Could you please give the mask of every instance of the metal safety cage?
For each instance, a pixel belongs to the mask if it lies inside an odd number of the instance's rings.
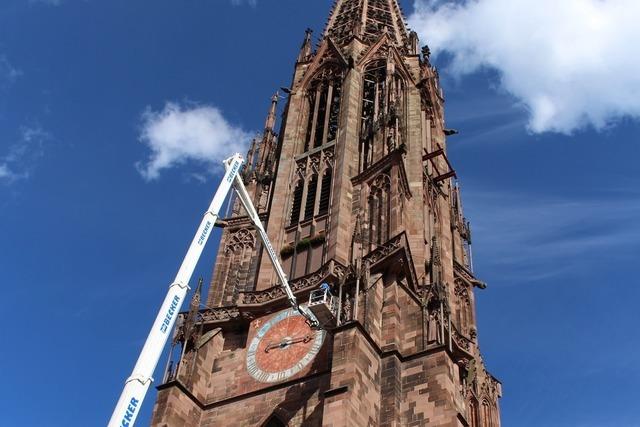
[[[315,290],[310,293],[307,309],[314,315],[321,327],[332,327],[336,325],[337,299],[331,293],[329,289],[320,288]]]

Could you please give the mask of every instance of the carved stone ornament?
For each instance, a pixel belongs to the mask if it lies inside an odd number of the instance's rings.
[[[409,267],[407,270],[411,280],[411,288],[413,289],[417,288],[418,282],[410,252],[409,245],[405,231],[388,240],[385,244],[379,246],[364,257],[363,260],[369,267],[369,268],[380,262],[391,254],[401,249],[405,252]]]
[[[205,323],[216,322],[220,322],[234,320],[240,317],[240,313],[237,307],[229,307],[209,308],[204,310],[200,312],[200,316],[204,324]]]
[[[452,338],[457,347],[467,352],[471,352],[472,341],[468,338],[461,334],[452,323]]]
[[[329,276],[333,275],[340,279],[346,272],[346,267],[332,260],[330,260],[314,273],[293,280],[289,282],[292,291],[295,292],[311,288],[316,287]],[[276,285],[272,287],[261,291],[249,291],[240,293],[239,304],[243,305],[260,304],[268,302],[277,299],[286,297],[286,294],[280,285]]]
[[[371,183],[370,188],[372,193],[378,190],[386,190],[390,189],[391,185],[391,180],[388,174],[384,173],[380,173],[382,174],[377,175]]]
[[[455,295],[460,301],[466,305],[470,305],[471,302],[469,292],[469,287],[463,281],[458,278],[454,279],[455,286],[454,291]]]
[[[225,245],[225,253],[234,252],[240,251],[244,249],[253,249],[255,246],[255,237],[252,232],[248,229],[243,228],[236,231],[232,232],[227,241]]]

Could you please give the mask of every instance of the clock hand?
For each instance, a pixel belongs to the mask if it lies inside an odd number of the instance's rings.
[[[302,342],[305,343],[309,342],[312,338],[310,334],[306,334],[306,335],[291,339],[290,341],[289,339],[289,344],[293,344]]]
[[[265,349],[265,353],[267,353],[271,350],[277,348],[285,348],[289,346],[300,342],[305,343],[309,342],[312,338],[310,334],[294,338],[286,338],[279,342],[274,343],[272,342],[267,345]]]

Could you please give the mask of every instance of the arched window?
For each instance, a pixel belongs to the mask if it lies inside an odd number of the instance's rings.
[[[340,102],[342,90],[342,70],[336,66],[329,65],[323,68],[314,79],[309,86],[307,90],[307,126],[304,149],[304,152],[332,141],[336,138],[339,125]]]
[[[331,191],[332,175],[332,168],[327,168],[324,173],[322,177],[320,198],[319,202],[318,215],[323,215],[327,213],[329,208]]]
[[[337,81],[333,88],[332,96],[329,113],[328,124],[327,142],[330,142],[336,139],[339,124],[340,102],[342,91],[342,87],[339,81]]]
[[[379,124],[378,119],[380,115],[381,108],[384,103],[386,84],[386,64],[384,60],[373,61],[365,70],[363,86],[361,127],[362,155],[363,170],[367,168],[374,160],[374,147],[373,140]]]
[[[405,84],[403,79],[397,72],[394,64],[384,59],[380,59],[371,62],[365,69],[364,74],[362,100],[361,132],[360,136],[361,144],[361,170],[365,170],[372,164],[399,146],[404,141],[404,122]]]
[[[325,121],[327,114],[327,106],[328,92],[330,88],[327,82],[322,82],[317,89],[317,95],[319,95],[318,102],[315,109],[316,117],[315,134],[312,141],[308,141],[308,145],[315,148],[323,144],[324,128]]]
[[[491,407],[489,403],[485,398],[482,403],[482,427],[493,427],[491,408]]]
[[[315,202],[317,190],[318,178],[317,174],[314,174],[308,182],[307,195],[304,212],[304,219],[305,221],[312,218],[314,216],[315,208]]]
[[[296,183],[293,193],[293,197],[289,224],[292,225],[299,223],[301,208],[303,194],[304,182],[303,180],[299,179]]]
[[[479,420],[478,405],[476,400],[475,399],[471,399],[468,403],[468,408],[469,426],[472,427],[480,427]]]

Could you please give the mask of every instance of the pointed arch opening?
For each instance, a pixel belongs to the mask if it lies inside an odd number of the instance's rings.
[[[290,216],[289,225],[294,225],[298,223],[300,219],[301,207],[302,203],[304,186],[304,182],[302,179],[298,179],[294,188]]]
[[[324,215],[328,213],[330,202],[332,182],[332,167],[327,167],[324,172],[321,182],[320,198],[319,200],[318,215]]]
[[[490,404],[487,399],[483,399],[482,404],[482,427],[494,427],[492,412],[492,409]]]
[[[303,220],[306,221],[310,219],[314,216],[316,205],[315,201],[316,201],[317,190],[318,180],[318,176],[315,172],[309,180],[308,184],[306,201],[304,211],[304,216]]]
[[[479,419],[478,402],[473,398],[469,400],[468,405],[468,418],[469,426],[472,427],[481,427],[479,423]]]
[[[334,63],[330,63],[320,69],[310,82],[306,90],[306,116],[307,124],[303,152],[319,147],[335,140],[338,135],[340,110],[342,90],[343,71],[340,66]]]
[[[360,130],[360,170],[364,170],[387,154],[403,144],[405,131],[405,81],[390,59],[377,59],[370,62],[365,66],[364,70]]]

